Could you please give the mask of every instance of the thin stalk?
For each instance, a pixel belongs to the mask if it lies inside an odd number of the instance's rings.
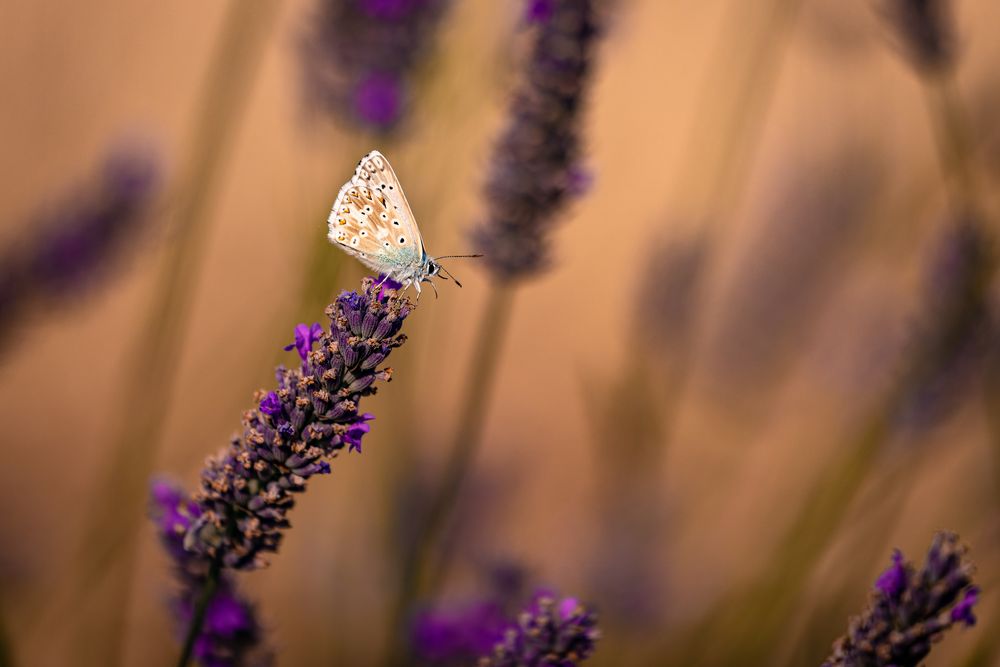
[[[204,586],[200,593],[195,605],[191,622],[187,632],[180,656],[177,663],[178,667],[187,667],[191,659],[194,646],[201,632],[208,607],[217,589],[220,572],[220,567],[218,561],[213,561],[208,572]]]
[[[503,345],[509,326],[515,288],[493,285],[479,327],[459,418],[443,477],[431,500],[427,514],[415,539],[413,552],[404,565],[390,618],[393,644],[388,660],[389,665],[401,665],[405,663],[405,620],[414,603],[436,577],[436,550],[445,531],[451,512],[481,441],[484,422],[497,375]]]
[[[142,517],[147,481],[161,441],[162,429],[168,414],[185,330],[208,236],[209,210],[253,87],[271,27],[280,6],[278,2],[233,0],[229,4],[218,43],[200,97],[189,161],[180,179],[173,243],[168,249],[138,335],[133,342],[127,374],[121,385],[120,404],[127,406],[99,486],[100,495],[85,522],[84,545],[70,607],[78,611],[79,602],[91,587],[103,581],[115,564],[115,582],[107,608],[114,618],[104,618],[97,612],[88,615],[96,631],[81,633],[81,645],[100,649],[105,642],[118,643],[124,618],[135,557],[134,536]],[[102,664],[116,664],[121,656],[102,658]]]
[[[820,480],[792,522],[768,566],[747,589],[719,605],[693,634],[709,646],[716,646],[704,640],[728,632],[725,648],[721,651],[722,665],[732,660],[751,663],[766,660],[773,650],[808,577],[834,537],[851,504],[874,470],[871,464],[892,433],[893,420],[913,389],[921,387],[936,371],[942,361],[937,355],[947,354],[985,301],[997,266],[991,260],[983,270],[971,295],[955,295],[960,302],[948,321],[938,322],[937,339],[928,339],[931,347],[915,345],[896,382],[876,408],[842,458]],[[924,79],[934,126],[940,164],[957,212],[977,211],[970,145],[960,111],[961,106],[949,73]],[[698,654],[696,641],[686,645]],[[974,216],[976,224],[983,224],[978,216]]]

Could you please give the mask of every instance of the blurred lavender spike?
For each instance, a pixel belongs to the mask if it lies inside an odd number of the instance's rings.
[[[194,644],[193,657],[206,667],[226,667],[238,665],[263,665],[271,663],[271,657],[262,644],[262,630],[258,621],[255,608],[240,595],[231,576],[223,574],[213,598],[207,607],[202,629]],[[205,586],[209,563],[197,554],[185,550],[183,544],[184,536],[202,509],[187,497],[175,484],[162,480],[157,480],[152,483],[150,515],[156,523],[161,543],[171,557],[181,587],[171,604],[180,632],[186,631],[191,623],[196,599]]]
[[[848,632],[835,643],[832,655],[822,664],[826,667],[917,667],[929,653],[932,644],[941,638],[943,632],[956,624],[973,625],[977,622],[972,610],[978,600],[979,589],[972,585],[973,566],[965,557],[966,551],[955,534],[943,532],[936,535],[929,550],[925,564],[919,572],[905,561],[898,550],[894,553],[891,565],[878,579],[872,592],[869,607],[864,613],[850,620]]]
[[[312,110],[332,115],[342,121],[377,132],[390,132],[405,118],[409,102],[408,83],[414,69],[425,59],[437,28],[451,0],[320,0],[301,44],[301,60],[305,101]]]
[[[959,405],[985,355],[993,324],[988,301],[989,279],[993,257],[993,248],[977,221],[967,215],[947,224],[931,248],[924,278],[922,320],[916,323],[913,346],[921,346],[920,355],[926,362],[915,368],[906,385],[912,389],[901,405],[900,422],[907,428],[927,429],[942,421]],[[947,327],[941,327],[942,322],[952,323]]]
[[[343,292],[326,312],[331,321],[328,331],[302,325],[296,327],[301,367],[294,369],[279,368],[277,390],[258,394],[258,406],[244,413],[242,434],[218,455],[209,459],[202,473],[201,488],[192,498],[200,510],[184,536],[184,549],[229,568],[254,569],[264,566],[263,553],[276,551],[289,522],[287,516],[294,503],[293,494],[303,491],[310,476],[331,472],[328,460],[347,447],[349,451],[361,451],[361,441],[373,416],[359,411],[360,399],[376,392],[376,383],[390,380],[391,368],[377,369],[393,350],[406,340],[400,329],[413,305],[393,289],[400,286],[365,278],[361,292]]]
[[[159,181],[159,165],[149,151],[136,148],[115,150],[107,157],[98,177],[96,186],[87,191],[64,195],[31,225],[31,236],[5,250],[0,261],[0,339],[5,338],[24,310],[34,303],[47,305],[68,301],[95,287],[127,245],[134,240],[147,218]]]
[[[953,66],[955,53],[953,23],[951,13],[950,0],[884,0],[882,11],[888,23],[895,33],[903,50],[919,70],[928,71],[939,71]]]
[[[494,148],[493,159],[485,189],[488,211],[485,219],[471,230],[476,250],[484,254],[486,264],[497,282],[506,283],[542,271],[549,263],[548,235],[567,199],[578,194],[591,177],[581,168],[580,127],[585,95],[592,68],[592,54],[597,30],[594,0],[533,0],[528,7],[528,17],[537,32],[532,52],[519,88],[515,92],[508,114],[508,124]]]
[[[521,614],[516,625],[506,631],[503,641],[497,644],[490,655],[480,658],[478,667],[574,667],[592,656],[600,636],[596,615],[573,598],[568,597],[560,600],[546,593],[538,594],[530,607]]]

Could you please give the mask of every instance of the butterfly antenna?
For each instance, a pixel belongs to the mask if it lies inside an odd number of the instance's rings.
[[[440,256],[433,258],[436,260],[442,259],[459,258],[476,258],[483,257],[483,254],[465,254],[461,255]]]
[[[454,281],[459,288],[463,287],[461,283],[454,275],[447,271],[444,267],[439,265],[439,273],[445,278]]]

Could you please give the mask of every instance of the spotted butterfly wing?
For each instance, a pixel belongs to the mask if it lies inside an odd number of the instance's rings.
[[[385,157],[377,151],[372,151],[360,161],[352,178],[341,189],[328,219],[330,240],[374,271],[402,279],[412,278],[418,274],[425,258],[423,243],[412,212],[394,172]]]

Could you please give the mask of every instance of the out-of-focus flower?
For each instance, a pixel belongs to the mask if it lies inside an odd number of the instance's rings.
[[[206,667],[233,667],[237,665],[262,665],[270,663],[270,657],[262,645],[262,632],[254,607],[241,596],[231,576],[223,574],[213,597],[207,606],[201,631],[194,643],[193,657]],[[151,485],[151,514],[156,523],[161,542],[171,557],[181,587],[172,603],[179,632],[186,632],[191,622],[196,601],[204,586],[208,570],[208,563],[198,555],[185,550],[183,544],[184,536],[201,511],[198,505],[189,499],[176,485],[159,479]]]
[[[423,611],[416,616],[412,631],[412,642],[414,657],[419,663],[441,667],[448,665],[470,665],[480,656],[490,651],[504,636],[504,631],[510,624],[510,618],[499,603],[492,601],[478,601],[456,606],[441,606]]]
[[[955,52],[950,0],[884,0],[883,13],[907,54],[919,69],[938,70],[949,67],[953,64]]]
[[[480,658],[478,667],[572,667],[592,656],[600,635],[595,614],[583,606],[574,598],[567,597],[560,600],[546,593],[538,594],[528,609],[521,614],[516,626],[507,629],[503,640],[495,646],[491,654]]]
[[[32,302],[51,303],[75,298],[105,275],[125,246],[134,241],[148,215],[159,181],[159,167],[148,151],[124,150],[111,154],[104,164],[96,188],[64,197],[62,202],[40,215],[27,238],[4,251],[0,266],[0,337],[18,320],[17,315]]]
[[[569,197],[581,190],[580,131],[585,94],[592,67],[592,52],[597,32],[593,0],[532,0],[528,7],[528,17],[535,25],[536,34],[532,52],[519,87],[514,94],[508,115],[508,124],[495,147],[485,192],[488,208],[485,219],[472,230],[473,240],[496,281],[508,282],[542,271],[549,262],[548,235]]]
[[[832,654],[825,663],[824,667],[917,667],[929,653],[933,642],[941,638],[943,632],[958,622],[970,626],[976,622],[972,610],[978,599],[979,589],[972,585],[973,566],[965,558],[966,551],[959,543],[956,534],[940,533],[935,536],[923,567],[918,571],[910,564],[904,562],[899,551],[894,553],[892,565],[879,578],[873,590],[869,607],[863,614],[851,620],[847,634],[836,642]]]
[[[910,392],[904,397],[900,414],[901,423],[912,428],[927,428],[942,421],[960,402],[985,353],[993,322],[989,304],[989,278],[993,261],[993,249],[976,221],[968,217],[962,217],[947,226],[933,246],[927,265],[920,318],[915,325],[911,345],[920,360],[904,381]]]
[[[379,132],[389,132],[404,119],[409,101],[409,78],[426,56],[438,26],[450,0],[319,0],[319,5],[309,24],[301,50],[303,78],[307,103],[323,113],[333,114],[340,119]]]

